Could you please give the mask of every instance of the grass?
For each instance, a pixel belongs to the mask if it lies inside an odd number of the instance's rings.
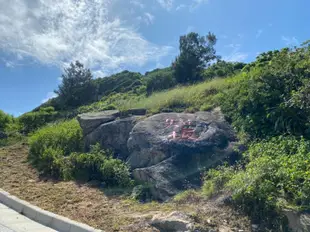
[[[155,113],[159,112],[164,109],[177,110],[183,111],[187,109],[191,109],[194,111],[203,110],[207,110],[216,106],[216,96],[231,86],[237,83],[240,79],[244,78],[242,74],[240,74],[235,76],[227,78],[216,78],[212,80],[197,84],[189,86],[185,86],[177,87],[173,89],[161,92],[155,93],[150,96],[146,98],[140,98],[137,100],[136,98],[130,99],[127,101],[119,102],[118,106],[123,109],[136,108],[146,108],[151,113]]]
[[[218,106],[217,96],[243,78],[244,78],[244,74],[241,73],[234,76],[226,78],[217,78],[190,86],[179,86],[172,89],[160,92],[154,93],[148,97],[144,95],[140,95],[125,93],[112,94],[111,96],[103,97],[100,101],[84,106],[80,107],[78,111],[81,113],[106,110],[111,109],[127,110],[133,108],[143,108],[147,109],[149,114],[157,113],[162,111],[189,112],[193,112],[201,110],[206,111]]]
[[[22,143],[14,145],[0,148],[0,187],[6,191],[41,208],[103,230],[107,232],[113,232],[118,231],[122,232],[157,231],[148,225],[147,221],[155,215],[161,214],[167,214],[173,211],[182,211],[191,214],[197,222],[206,227],[204,219],[208,218],[212,218],[212,223],[216,225],[223,225],[223,218],[227,221],[227,225],[232,228],[236,226],[247,232],[250,224],[247,219],[227,207],[218,207],[206,202],[198,204],[190,200],[180,203],[171,202],[165,203],[152,202],[144,204],[131,200],[124,196],[115,196],[109,197],[100,189],[91,184],[80,184],[73,182],[57,182],[45,179],[40,177],[37,171],[30,166],[27,161],[28,146]]]

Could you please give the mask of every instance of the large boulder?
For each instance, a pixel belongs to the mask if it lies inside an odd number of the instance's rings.
[[[180,156],[184,158],[184,161],[193,154],[199,154],[214,153],[214,149],[222,150],[229,146],[231,142],[235,141],[235,135],[231,127],[224,119],[224,117],[218,109],[211,112],[198,112],[194,114],[180,113],[164,113],[155,115],[139,122],[133,129],[127,144],[130,154],[128,161],[132,168],[139,168],[152,166],[172,156]]]
[[[236,139],[234,132],[230,126],[225,120],[219,109],[209,112],[199,112],[194,114],[178,113],[166,113],[155,115],[137,123],[130,134],[130,137],[127,144],[130,155],[128,158],[128,162],[133,169],[133,175],[135,179],[149,183],[153,196],[160,200],[166,200],[184,188],[195,187],[201,184],[200,172],[204,169],[217,165],[223,160],[232,157],[234,153],[234,147]]]
[[[225,120],[223,115],[219,109],[208,112],[198,112],[194,114],[182,113],[162,113],[146,118],[143,116],[131,116],[134,115],[143,115],[146,113],[145,109],[134,109],[127,112],[109,111],[105,111],[100,113],[79,115],[78,119],[83,130],[86,148],[93,144],[100,143],[103,148],[112,149],[118,157],[128,162],[132,170],[133,175],[136,180],[149,183],[150,191],[154,198],[164,201],[177,193],[184,188],[192,187],[196,187],[201,184],[200,174],[202,170],[218,164],[226,158],[232,158],[234,153],[234,146],[236,139],[234,131]]]
[[[303,213],[299,212],[289,209],[285,209],[283,212],[286,217],[287,217],[289,226],[292,232],[303,232],[310,231],[310,214],[308,213]]]
[[[77,118],[79,122],[81,127],[83,130],[83,134],[86,135],[90,133],[102,124],[113,121],[118,117],[119,117],[120,113],[118,110],[107,110],[109,111],[105,111],[93,113],[87,113],[79,115],[78,116]]]
[[[133,116],[126,118],[117,120],[101,124],[95,129],[84,137],[85,145],[87,149],[92,145],[98,143],[104,148],[113,150],[117,156],[117,157],[125,160],[129,154],[127,147],[127,142],[131,131],[134,126],[137,122],[141,116]]]

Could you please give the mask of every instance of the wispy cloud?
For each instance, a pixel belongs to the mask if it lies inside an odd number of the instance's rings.
[[[262,29],[259,29],[257,32],[255,37],[258,38],[262,35],[263,31]]]
[[[281,38],[283,42],[284,42],[286,46],[296,46],[300,45],[300,43],[296,37],[295,36],[291,37],[286,36],[282,36]]]
[[[146,8],[145,7],[145,5],[141,2],[138,0],[130,0],[130,3],[133,5],[137,6],[142,9]]]
[[[41,102],[41,103],[45,103],[46,102],[50,99],[57,97],[57,94],[53,92],[48,92],[46,96]]]
[[[0,0],[0,51],[10,55],[14,54],[17,60],[24,57],[30,58],[44,64],[57,65],[62,68],[72,61],[79,60],[94,71],[106,74],[135,66],[142,66],[151,61],[155,61],[159,58],[166,55],[170,52],[171,47],[167,46],[159,46],[148,41],[132,26],[131,18],[125,18],[127,13],[125,9],[132,7],[141,1],[125,2],[121,0],[108,1],[104,0],[19,0],[6,1]],[[150,15],[145,15],[150,22],[155,19]],[[173,2],[167,0],[167,6]],[[123,7],[115,8],[120,5]]]
[[[198,8],[201,4],[206,3],[210,2],[208,1],[210,0],[192,0],[192,2],[190,6],[190,11],[193,11]]]
[[[231,43],[233,44],[229,44],[225,46],[232,49],[231,50],[229,54],[224,56],[223,57],[224,60],[231,62],[242,62],[246,60],[248,56],[248,54],[240,51],[241,47],[241,44],[237,44]]]
[[[187,7],[187,5],[185,4],[181,4],[176,7],[176,11],[182,10],[183,9]]]
[[[209,0],[192,0],[187,4],[183,4],[183,3],[179,5],[174,9],[177,11],[181,11],[179,10],[185,9],[187,8],[191,13],[193,12],[203,4],[205,3],[209,3]]]
[[[146,19],[147,20],[145,20],[147,25],[153,24],[155,18],[154,15],[150,14],[152,13],[145,12],[144,14]]]
[[[157,1],[160,5],[160,6],[168,11],[169,11],[173,8],[174,2],[174,0],[157,0]]]

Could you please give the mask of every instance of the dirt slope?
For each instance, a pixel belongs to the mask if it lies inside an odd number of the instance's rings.
[[[158,231],[148,225],[147,220],[156,214],[166,212],[168,213],[177,210],[184,211],[196,216],[198,220],[212,218],[212,222],[210,226],[217,227],[224,224],[232,228],[242,229],[249,232],[249,223],[247,219],[237,214],[228,208],[218,208],[205,202],[203,206],[200,204],[194,204],[191,202],[183,204],[167,203],[161,204],[153,202],[154,203],[142,204],[129,200],[124,197],[109,197],[97,188],[84,184],[77,184],[74,182],[57,182],[40,179],[37,171],[30,166],[26,160],[28,149],[27,145],[19,144],[17,145],[0,148],[0,188],[5,190],[18,197],[44,209],[90,225],[108,232],[117,231]]]

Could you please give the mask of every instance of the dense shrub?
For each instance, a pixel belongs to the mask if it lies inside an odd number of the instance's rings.
[[[86,68],[78,61],[70,64],[70,66],[64,70],[64,72],[61,77],[62,81],[58,88],[55,92],[58,96],[57,99],[60,104],[62,109],[67,109],[73,107],[77,107],[81,105],[89,103],[95,100],[96,92],[96,86],[92,78],[92,74],[90,70]]]
[[[220,166],[216,169],[210,169],[206,174],[204,178],[204,182],[202,187],[202,191],[203,195],[209,198],[221,192],[223,189],[226,183],[232,178],[235,173],[236,172],[235,167],[224,166]]]
[[[95,79],[94,82],[98,89],[98,98],[100,99],[101,97],[110,95],[112,93],[123,93],[135,90],[143,85],[142,80],[142,76],[140,73],[125,71],[120,72],[120,73],[107,77]]]
[[[237,129],[246,133],[253,138],[263,138],[266,136],[274,136],[283,134],[302,135],[310,137],[309,122],[309,111],[305,104],[308,104],[305,89],[306,81],[310,76],[310,48],[307,47],[294,50],[284,49],[273,55],[272,59],[262,67],[255,67],[250,70],[241,81],[237,82],[234,87],[224,92],[219,101],[223,111]]]
[[[146,78],[146,88],[147,94],[150,94],[157,91],[161,91],[167,89],[168,89],[176,85],[176,80],[175,80],[173,71],[171,68],[167,68],[165,69],[158,69],[148,73],[145,78]]]
[[[226,189],[233,193],[232,198],[234,205],[250,216],[255,223],[263,221],[270,227],[275,227],[280,226],[281,222],[280,212],[283,207],[293,207],[300,210],[310,210],[310,174],[309,170],[310,158],[310,142],[302,138],[298,139],[291,137],[276,137],[269,140],[253,143],[244,155],[244,167],[235,168],[223,168],[216,170],[209,171],[203,188],[205,193],[214,192],[214,189]]]
[[[66,157],[64,163],[62,172],[64,179],[73,179],[77,180],[86,181],[96,180],[102,182],[106,186],[111,187],[115,186],[124,187],[131,186],[132,182],[130,178],[130,174],[129,167],[125,163],[118,159],[113,159],[111,153],[108,151],[104,151],[100,150],[100,146],[97,145],[92,149],[90,153],[73,153],[68,157]]]
[[[83,148],[82,135],[82,131],[77,121],[74,120],[69,121],[42,128],[35,132],[30,138],[30,144],[29,161],[42,173],[58,179],[87,181],[96,180],[102,182],[107,186],[119,186],[124,187],[132,184],[130,177],[129,167],[120,160],[112,158],[111,153],[106,151],[101,151],[98,145],[93,147],[90,153],[82,153]]]
[[[41,108],[37,111],[31,112],[21,115],[18,119],[19,123],[21,124],[22,130],[23,132],[28,133],[34,131],[39,128],[50,122],[54,121],[56,118],[58,114],[59,113],[55,111],[53,107],[45,107]]]
[[[38,168],[38,170],[47,174],[52,175],[55,177],[60,177],[60,170],[59,166],[61,161],[60,158],[64,156],[69,156],[73,152],[77,152],[81,151],[83,147],[82,136],[82,130],[76,120],[72,120],[70,121],[64,122],[45,127],[38,130],[31,136],[29,140],[30,150],[28,158],[34,166]]]
[[[12,122],[12,120],[13,118],[9,115],[5,113],[1,110],[0,111],[0,131],[4,131],[7,127],[10,122]]]
[[[204,69],[203,75],[204,79],[211,79],[217,77],[225,77],[233,75],[237,73],[238,72],[240,72],[245,65],[244,63],[236,62],[228,62],[220,60],[214,64],[213,64],[210,66],[205,70]]]

